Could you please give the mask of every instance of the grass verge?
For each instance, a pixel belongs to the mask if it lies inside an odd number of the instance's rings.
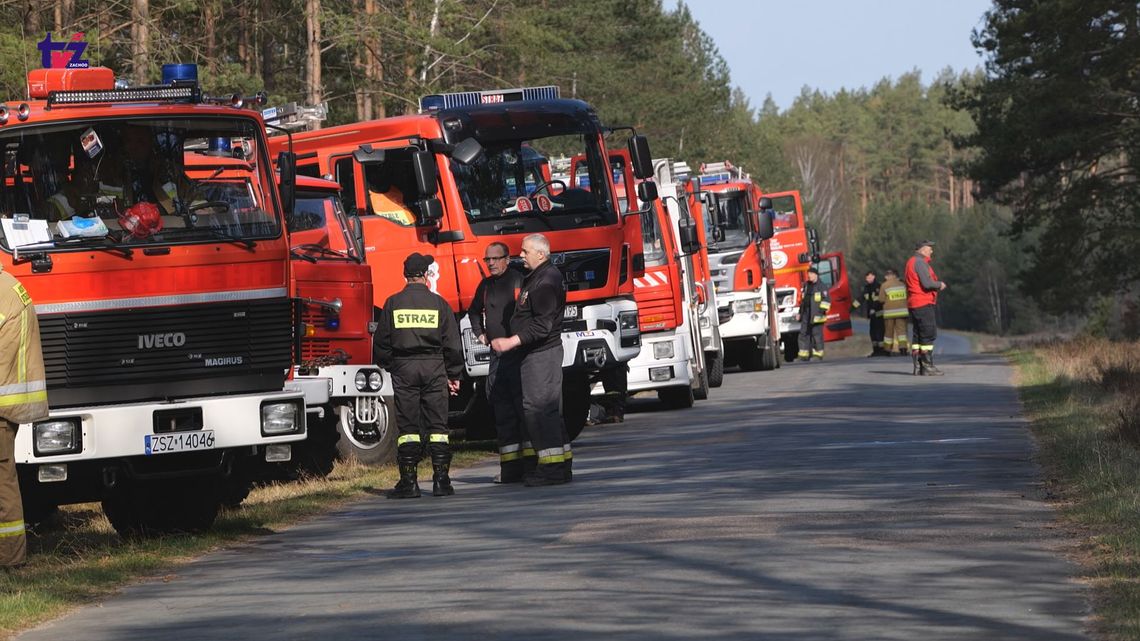
[[[1066,520],[1077,533],[1080,560],[1085,567],[1085,579],[1093,590],[1096,631],[1111,639],[1140,639],[1140,440],[1140,343],[1117,343],[1084,339],[1047,343],[1010,352],[1018,370],[1021,397],[1039,445],[1039,459],[1046,471],[1048,487]]]
[[[106,596],[128,584],[144,578],[168,575],[180,565],[196,557],[261,535],[273,533],[305,519],[394,485],[397,476],[393,466],[371,468],[352,463],[339,463],[328,477],[256,488],[239,508],[222,511],[212,531],[202,535],[183,535],[131,542],[118,538],[97,504],[65,506],[53,523],[30,536],[28,565],[13,571],[0,570],[0,639],[8,639],[17,632],[62,615],[71,609]],[[495,449],[492,443],[458,443],[452,467],[461,468],[483,460]],[[421,466],[421,478],[428,478],[430,494],[430,465]]]

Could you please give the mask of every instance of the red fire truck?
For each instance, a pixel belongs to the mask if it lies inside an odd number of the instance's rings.
[[[243,108],[240,95],[214,99],[202,94],[193,65],[168,65],[161,85],[116,90],[110,69],[37,70],[29,74],[30,102],[0,106],[0,224],[0,260],[30,291],[41,324],[51,417],[19,429],[14,453],[31,518],[59,504],[100,500],[114,528],[127,535],[200,530],[211,526],[231,478],[244,478],[257,466],[291,459],[291,445],[306,437],[304,399],[285,387],[293,345],[288,248],[283,215],[294,193],[293,166],[288,155],[282,159],[283,186],[278,193],[260,114]],[[218,156],[238,148],[238,161],[200,168],[186,159]]]
[[[335,456],[373,465],[389,462],[395,451],[395,429],[390,417],[392,389],[390,379],[373,363],[372,338],[374,331],[372,273],[365,261],[358,225],[353,228],[341,205],[338,183],[299,175],[297,182],[296,206],[288,222],[291,243],[293,292],[300,316],[298,327],[299,351],[295,358],[293,385],[304,391],[309,415],[309,436],[296,455],[303,470],[326,474]]]
[[[566,317],[563,324],[564,362],[564,416],[572,438],[582,429],[588,412],[590,383],[603,371],[621,368],[639,352],[641,340],[632,280],[645,270],[639,226],[620,210],[609,169],[602,127],[593,109],[583,101],[559,99],[556,86],[427,96],[420,102],[424,113],[328,128],[292,135],[301,173],[332,178],[340,184],[346,209],[361,218],[367,262],[372,269],[376,305],[403,286],[401,262],[412,251],[434,256],[435,270],[429,274],[431,286],[461,315],[467,310],[479,282],[486,274],[480,262],[487,244],[502,241],[516,255],[526,234],[545,233],[553,249],[552,260],[563,272],[567,290]],[[467,429],[491,427],[471,420],[484,405],[480,385],[486,374],[490,351],[476,340],[465,317],[461,321],[468,378],[454,408],[456,417],[468,417]],[[594,190],[577,189],[551,177],[550,159],[585,154]],[[635,134],[629,138],[632,162],[626,177],[629,184],[653,173],[646,140]],[[648,202],[657,198],[648,185],[642,194]],[[275,144],[284,149],[287,139],[277,136]]]
[[[850,312],[850,295],[841,253],[820,255],[819,242],[814,230],[807,227],[799,191],[765,193],[763,203],[771,208],[775,234],[771,244],[771,256],[776,285],[780,334],[785,360],[791,362],[797,357],[800,323],[794,318],[799,310],[799,297],[806,279],[807,270],[813,265],[817,265],[822,280],[828,285],[832,300],[832,305],[825,328],[825,341],[837,341],[851,335]]]
[[[704,163],[697,179],[704,194],[705,203],[711,213],[705,221],[709,245],[709,259],[719,304],[720,332],[725,345],[726,365],[737,364],[744,370],[773,370],[781,363],[778,354],[779,327],[775,294],[775,282],[770,254],[771,217],[760,213],[761,192],[748,175],[732,166],[730,162]]]

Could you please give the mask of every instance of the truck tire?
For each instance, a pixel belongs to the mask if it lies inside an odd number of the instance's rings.
[[[778,346],[773,338],[770,334],[767,338],[763,347],[760,351],[760,365],[759,369],[762,371],[771,371],[777,369],[779,365],[779,361]]]
[[[564,373],[563,386],[562,411],[564,424],[569,439],[572,443],[581,433],[585,426],[589,413],[591,401],[591,390],[587,379],[583,376]]]
[[[708,378],[708,374],[707,370],[702,370],[699,375],[698,386],[693,389],[693,395],[696,400],[707,400],[709,393],[710,386]]]
[[[708,384],[710,388],[718,388],[723,385],[725,365],[723,355],[718,353],[714,355],[712,352],[706,352],[707,374]]]
[[[796,359],[798,354],[798,333],[790,332],[782,336],[783,349],[785,362],[793,363]]]
[[[389,407],[387,401],[380,403],[379,418],[374,424],[361,425],[357,423],[353,406],[342,406],[341,411],[345,416],[334,414],[332,418],[336,421],[336,450],[341,460],[354,460],[366,466],[379,466],[392,462],[395,457],[397,431],[393,415]]]
[[[220,508],[219,477],[187,477],[143,482],[124,481],[115,486],[102,501],[103,510],[112,526],[124,539],[145,538],[175,533],[200,533],[209,529],[213,524]]]
[[[669,409],[687,409],[693,407],[694,403],[694,393],[691,386],[674,387],[659,389],[658,394],[659,400]]]

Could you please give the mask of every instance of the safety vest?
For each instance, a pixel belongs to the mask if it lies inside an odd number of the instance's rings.
[[[0,268],[0,418],[15,424],[28,423],[48,416],[48,409],[44,363],[42,354],[38,321],[31,298],[17,279]]]
[[[880,287],[879,298],[882,304],[882,318],[905,318],[909,315],[907,301],[907,288],[898,278],[893,276],[887,278]]]
[[[938,290],[928,291],[923,289],[918,275],[916,261],[923,260],[927,265],[931,278],[937,281],[937,276],[934,271],[929,265],[929,260],[920,255],[916,254],[907,261],[905,269],[905,281],[907,289],[908,307],[914,309],[937,303]]]

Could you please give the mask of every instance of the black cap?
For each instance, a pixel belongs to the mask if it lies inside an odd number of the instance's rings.
[[[819,274],[819,272],[817,268],[813,266],[809,268],[808,273],[813,273],[817,275]]]
[[[932,248],[935,244],[934,241],[928,240],[921,240],[914,246],[916,251],[926,246],[931,246]]]
[[[405,277],[420,277],[424,276],[434,261],[433,256],[416,253],[412,253],[405,259],[403,269]]]

